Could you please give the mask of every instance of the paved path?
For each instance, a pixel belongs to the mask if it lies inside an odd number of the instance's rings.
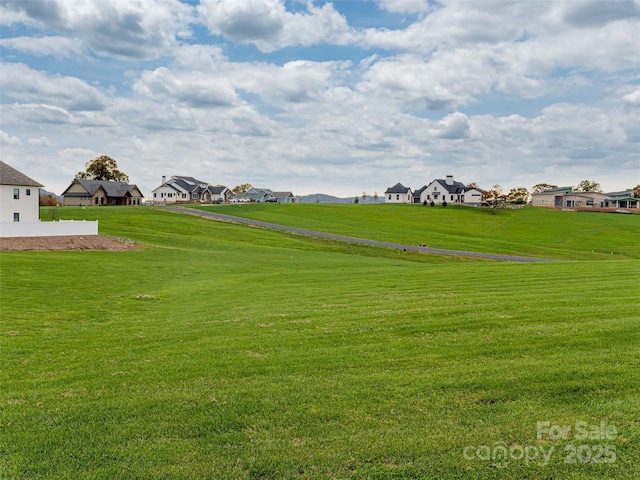
[[[539,258],[510,255],[494,254],[442,249],[432,248],[424,246],[419,246],[377,241],[322,232],[270,223],[228,215],[181,207],[173,207],[162,207],[171,211],[198,216],[209,219],[232,223],[241,224],[298,234],[372,246],[383,247],[428,253],[463,256],[498,260],[502,260],[522,262],[549,262],[555,260]]]

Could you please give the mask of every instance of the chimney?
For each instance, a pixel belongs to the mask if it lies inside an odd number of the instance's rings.
[[[446,184],[449,185],[453,185],[454,181],[453,180],[453,176],[451,175],[447,175],[446,178]]]
[[[165,184],[166,182],[166,176],[163,175],[162,178],[162,184]]]

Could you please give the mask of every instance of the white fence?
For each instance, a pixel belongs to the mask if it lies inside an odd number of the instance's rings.
[[[4,222],[0,223],[0,237],[31,237],[54,236],[70,236],[93,235],[98,235],[98,221],[85,221],[61,220],[53,222]]]

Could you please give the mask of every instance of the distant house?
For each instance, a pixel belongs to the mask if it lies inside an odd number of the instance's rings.
[[[253,203],[274,202],[274,203],[278,201],[272,190],[264,188],[253,187],[248,190],[249,191],[238,193],[232,201],[238,203],[252,202]]]
[[[230,199],[231,192],[226,186],[213,186],[207,182],[186,176],[173,176],[167,181],[166,176],[163,176],[161,185],[152,191],[154,203],[164,203],[194,202],[205,203],[226,202]]]
[[[391,203],[402,204],[413,203],[413,194],[410,188],[405,186],[400,183],[393,186],[388,188],[385,192],[385,203]]]
[[[62,193],[65,206],[118,206],[141,205],[143,200],[143,195],[136,185],[130,184],[123,182],[109,181],[86,179],[74,179],[70,186]]]
[[[414,199],[414,203],[422,203],[427,202],[455,204],[462,204],[478,206],[481,204],[483,190],[473,187],[467,187],[462,183],[454,180],[452,175],[448,175],[445,179],[436,179],[420,189],[420,196]]]
[[[634,192],[631,188],[627,190],[618,192],[612,192],[606,193],[605,204],[605,208],[640,208],[640,198],[634,198]]]
[[[547,189],[537,193],[532,193],[532,205],[539,207],[564,207],[564,196],[572,193],[574,187],[557,187],[552,189]]]
[[[295,202],[295,197],[292,192],[273,192],[273,194],[276,199],[278,203],[291,203]]]
[[[39,188],[44,186],[0,160],[0,223],[9,222],[39,222]]]
[[[608,209],[631,208],[640,208],[640,199],[634,198],[632,189],[619,192],[604,193],[589,191],[585,192],[579,191],[573,191],[573,187],[559,187],[532,194],[532,205],[537,207],[556,208],[601,208]]]

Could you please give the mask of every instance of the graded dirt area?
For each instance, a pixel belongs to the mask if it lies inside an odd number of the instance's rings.
[[[98,235],[88,235],[84,236],[60,236],[38,237],[22,237],[0,238],[0,251],[53,250],[128,250],[137,249],[136,245],[118,241]]]

